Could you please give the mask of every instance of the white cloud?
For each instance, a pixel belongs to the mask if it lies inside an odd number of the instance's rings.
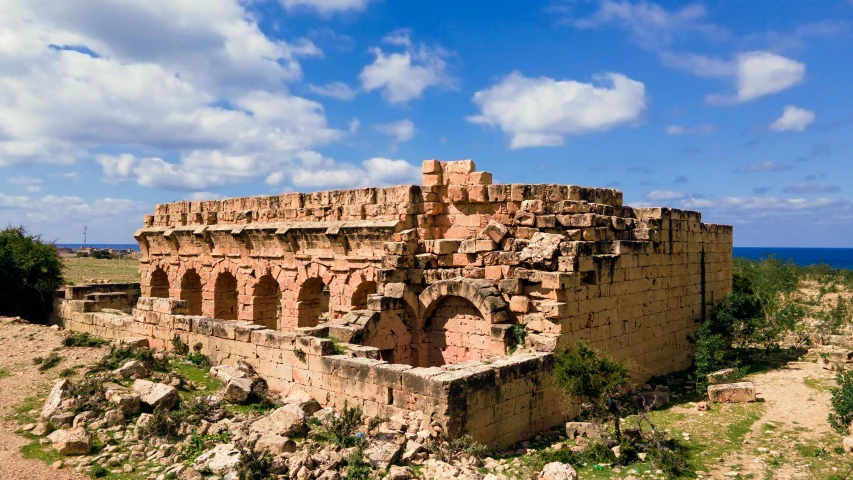
[[[791,105],[787,105],[784,109],[782,116],[772,123],[768,128],[772,131],[782,132],[787,131],[803,131],[814,122],[816,116],[814,112]]]
[[[298,10],[303,9],[312,10],[324,15],[342,12],[357,11],[364,10],[371,0],[281,0],[282,5],[289,10],[293,9]]]
[[[356,96],[356,91],[343,82],[333,82],[328,84],[319,86],[311,84],[308,85],[308,89],[312,92],[322,96],[345,101],[351,100]]]
[[[790,165],[785,164],[781,164],[771,161],[765,161],[760,163],[748,165],[748,166],[742,169],[737,170],[735,171],[746,173],[754,173],[773,172],[789,170],[792,168]]]
[[[25,176],[16,176],[7,178],[7,183],[15,185],[25,185],[23,186],[32,185],[38,185],[42,184],[42,180],[38,178],[31,177]]]
[[[706,102],[713,104],[721,104],[744,103],[763,96],[777,93],[802,83],[805,77],[806,65],[792,59],[771,53],[760,51],[739,54],[735,60],[737,93],[733,96],[723,95],[707,95]]]
[[[353,134],[357,133],[360,127],[361,121],[357,118],[352,118],[348,125],[348,129],[351,134]]]
[[[659,201],[665,201],[680,200],[688,197],[689,195],[683,192],[678,191],[660,190],[655,190],[645,194],[645,199],[652,202]]]
[[[276,171],[268,175],[266,179],[265,178],[265,183],[272,185],[277,185],[281,183],[284,179],[284,172],[280,171]]]
[[[377,125],[375,129],[382,134],[394,137],[396,142],[405,142],[413,138],[415,131],[414,123],[408,119],[398,121],[386,124]]]
[[[440,47],[431,48],[425,45],[413,45],[407,31],[398,31],[384,38],[383,42],[406,48],[403,52],[385,53],[382,49],[377,47],[370,50],[376,57],[374,62],[364,67],[359,76],[363,89],[367,91],[380,90],[384,100],[389,103],[404,103],[421,96],[426,89],[432,87],[455,88],[455,81],[447,72],[446,58],[451,54]]]
[[[203,191],[193,192],[188,195],[185,199],[192,201],[196,201],[215,200],[224,198],[224,196],[220,194]]]
[[[498,83],[474,94],[473,101],[482,110],[479,115],[467,117],[470,122],[488,125],[496,125],[511,136],[510,148],[515,149],[530,147],[563,145],[565,135],[578,135],[611,129],[619,125],[634,123],[640,119],[646,108],[645,85],[618,73],[609,73],[596,76],[597,83],[583,83],[571,80],[557,80],[545,77],[534,78],[526,77],[518,72],[513,72]]]
[[[0,167],[25,163],[69,163],[94,156],[91,152],[104,144],[126,155],[95,157],[109,182],[133,177],[140,185],[196,190],[262,177],[295,161],[296,155],[341,139],[345,133],[329,127],[321,104],[289,94],[283,82],[300,79],[299,56],[322,54],[309,40],[298,40],[291,43],[266,37],[240,0],[195,0],[124,3],[83,0],[54,5],[46,0],[7,0],[9,15],[0,16],[0,111]],[[175,160],[141,156],[139,151],[165,151]]]
[[[716,128],[712,125],[708,124],[704,124],[693,127],[687,127],[679,125],[668,125],[665,130],[668,135],[681,135],[704,134],[711,134],[716,132]]]
[[[700,77],[723,77],[736,76],[737,72],[737,66],[734,62],[692,53],[680,53],[669,51],[661,51],[659,56],[663,64],[669,67],[689,72]]]
[[[88,226],[89,241],[130,243],[134,241],[128,237],[117,236],[117,232],[133,231],[138,228],[143,215],[150,212],[153,206],[127,199],[105,198],[87,200],[77,196],[68,196],[46,195],[41,197],[11,196],[0,193],[0,208],[3,212],[3,216],[10,224],[23,224],[32,234],[43,234],[43,240],[51,241],[58,238],[60,243],[73,241],[79,235],[81,242],[83,226]]]
[[[316,154],[303,156],[301,166],[290,173],[291,177],[291,183],[296,187],[301,187],[313,189],[348,188],[413,184],[421,184],[421,169],[403,160],[395,160],[378,157],[372,158],[361,162],[361,166],[347,163],[340,163]]]

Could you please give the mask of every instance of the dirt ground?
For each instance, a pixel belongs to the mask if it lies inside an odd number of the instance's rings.
[[[742,447],[724,457],[720,467],[711,472],[714,478],[732,478],[735,471],[742,477],[762,479],[767,478],[782,480],[827,478],[830,474],[844,474],[853,461],[832,465],[820,459],[821,453],[813,448],[831,450],[840,445],[841,437],[831,430],[827,420],[830,409],[830,396],[829,387],[835,385],[834,373],[813,362],[790,362],[786,367],[751,376],[747,379],[755,384],[758,398],[765,404],[764,413],[753,425],[744,438]],[[814,452],[815,458],[808,458],[809,452]]]
[[[64,480],[89,478],[66,468],[56,470],[40,459],[24,459],[19,449],[30,441],[14,432],[19,426],[13,419],[15,407],[28,397],[36,397],[43,398],[57,379],[60,371],[71,366],[89,364],[104,355],[104,348],[87,348],[63,349],[59,354],[65,358],[55,367],[41,374],[32,359],[36,357],[46,357],[56,348],[61,346],[62,337],[59,331],[48,327],[21,323],[13,323],[7,318],[0,318],[0,369],[9,374],[0,380],[0,479],[49,479]]]

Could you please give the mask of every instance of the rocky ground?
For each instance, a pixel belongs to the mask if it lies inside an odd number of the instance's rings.
[[[352,408],[346,416],[323,408],[301,391],[266,393],[265,383],[246,366],[208,368],[202,356],[189,350],[182,355],[163,354],[130,345],[112,350],[108,347],[63,347],[65,332],[6,319],[0,321],[0,416],[0,478],[23,479],[49,478],[182,479],[227,479],[250,478],[329,479],[408,478],[499,480],[513,478],[569,479],[576,478],[666,478],[647,460],[626,466],[585,463],[574,468],[554,460],[556,451],[581,449],[585,439],[567,441],[565,429],[549,431],[504,451],[488,452],[474,442],[443,442],[441,428],[418,415],[371,421]],[[769,370],[751,376],[759,402],[708,405],[676,379],[668,379],[672,402],[649,414],[652,421],[687,445],[695,477],[718,478],[841,479],[853,462],[840,450],[841,438],[826,423],[833,372],[824,368],[815,352],[800,361],[782,362]]]

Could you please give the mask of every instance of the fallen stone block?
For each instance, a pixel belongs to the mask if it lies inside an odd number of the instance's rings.
[[[60,407],[63,399],[63,395],[66,393],[70,386],[70,382],[66,379],[61,379],[52,388],[43,406],[41,414],[41,418],[46,419],[50,418],[60,411]]]
[[[132,387],[134,393],[138,395],[141,402],[154,408],[160,407],[168,409],[172,407],[178,400],[178,391],[172,386],[140,379],[135,381]]]
[[[144,377],[148,375],[148,371],[143,364],[135,360],[132,360],[127,362],[112,373],[114,373],[122,378],[126,379],[135,376],[140,377]]]
[[[290,438],[272,434],[265,434],[259,438],[254,447],[255,451],[261,452],[268,450],[273,455],[279,455],[283,453],[292,453],[296,451],[296,443]]]
[[[578,476],[575,470],[570,465],[557,462],[553,462],[544,466],[537,478],[540,480],[577,480]]]
[[[212,472],[220,475],[235,471],[240,459],[240,451],[232,444],[219,444],[212,449],[204,453],[196,460],[195,464],[199,466],[205,466]]]
[[[752,382],[738,382],[740,383],[710,385],[708,388],[708,393],[710,401],[718,403],[731,403],[752,402],[756,401],[755,387]]]
[[[58,430],[50,434],[48,438],[51,442],[54,449],[59,453],[66,456],[77,455],[85,455],[89,453],[91,448],[91,439],[89,433],[83,428],[68,430]]]
[[[402,452],[403,446],[396,442],[384,441],[373,441],[364,451],[364,456],[369,463],[375,468],[385,470],[389,465],[397,460]]]
[[[738,370],[734,368],[729,368],[721,370],[708,374],[706,377],[709,384],[719,384],[726,383],[730,382],[735,379],[738,373]]]
[[[290,437],[303,435],[307,429],[307,421],[308,415],[297,405],[291,403],[273,411],[270,415],[263,417],[251,424],[250,430],[262,434],[271,434],[286,437]]]

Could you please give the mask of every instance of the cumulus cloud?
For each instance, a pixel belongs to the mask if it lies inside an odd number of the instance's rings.
[[[363,89],[369,92],[380,89],[383,100],[389,103],[404,103],[421,96],[425,90],[431,87],[455,88],[455,81],[447,71],[447,59],[451,53],[440,47],[430,47],[423,44],[417,45],[412,42],[409,31],[396,31],[383,39],[384,43],[403,48],[402,52],[387,53],[378,47],[370,50],[376,58],[372,63],[364,67],[359,76]]]
[[[301,79],[300,57],[322,54],[310,41],[300,39],[290,42],[266,37],[240,0],[188,0],[180,2],[161,0],[145,3],[81,1],[54,5],[46,0],[11,0],[10,14],[0,17],[0,28],[4,33],[0,46],[0,123],[0,167],[26,163],[69,163],[92,156],[101,165],[106,181],[134,178],[140,185],[192,190],[203,190],[266,175],[295,161],[297,155],[341,139],[345,132],[329,127],[321,104],[288,93],[285,82]],[[171,151],[168,159],[138,156],[139,151]],[[93,151],[104,144],[124,155],[92,155]]]
[[[468,121],[479,124],[497,126],[511,137],[510,148],[515,149],[530,147],[563,145],[565,135],[578,135],[610,129],[620,125],[635,123],[640,119],[646,108],[645,85],[618,73],[607,73],[594,77],[595,83],[584,83],[572,80],[557,80],[545,77],[534,78],[526,77],[518,72],[513,72],[498,83],[474,94],[473,101],[481,110],[481,114],[468,117]]]
[[[196,201],[215,200],[225,198],[220,194],[203,191],[199,192],[193,192],[186,196],[186,200],[192,201]]]
[[[769,130],[778,132],[791,131],[803,131],[815,121],[816,117],[814,112],[791,105],[787,105],[784,109],[782,116],[775,121],[769,126]]]
[[[298,11],[302,10],[313,11],[325,15],[343,12],[358,11],[364,10],[370,2],[370,0],[280,0],[285,9]]]
[[[667,201],[680,200],[688,197],[689,195],[686,193],[678,191],[662,190],[657,190],[648,192],[644,195],[645,199],[651,202],[660,201]]]
[[[394,138],[396,142],[405,142],[413,138],[415,131],[414,123],[408,119],[398,121],[386,124],[377,125],[374,129],[383,134]]]
[[[792,168],[791,165],[778,163],[771,161],[765,161],[757,164],[752,164],[740,169],[736,169],[735,172],[746,173],[751,173],[774,172],[789,170]]]
[[[735,76],[737,91],[736,95],[709,95],[705,97],[708,103],[720,105],[724,104],[743,103],[768,95],[777,93],[804,82],[806,68],[805,64],[789,58],[763,51],[754,51],[740,54],[735,60],[736,70]]]
[[[356,91],[343,82],[334,82],[321,86],[311,84],[307,85],[309,90],[314,93],[322,96],[345,101],[351,100],[356,96]]]
[[[7,221],[13,224],[24,224],[31,232],[43,234],[45,240],[58,239],[60,243],[72,241],[72,235],[81,235],[83,225],[88,226],[89,238],[105,242],[133,242],[129,238],[118,236],[116,232],[132,231],[137,228],[143,215],[154,207],[144,203],[126,199],[114,198],[85,199],[77,196],[46,195],[39,197],[5,195],[0,192],[0,210]]]
[[[421,183],[421,169],[403,160],[398,160],[376,157],[364,161],[359,165],[336,162],[329,158],[323,157],[317,154],[305,155],[301,160],[301,165],[289,173],[293,185],[298,188],[322,189],[335,188],[351,188],[371,186],[385,186]]]
[[[712,125],[708,124],[704,124],[693,127],[689,127],[678,125],[668,125],[665,130],[668,135],[683,135],[706,134],[711,134],[716,132],[716,128]]]
[[[826,193],[839,191],[840,187],[831,184],[808,182],[801,182],[785,187],[783,191],[787,193],[811,194],[812,193]]]

